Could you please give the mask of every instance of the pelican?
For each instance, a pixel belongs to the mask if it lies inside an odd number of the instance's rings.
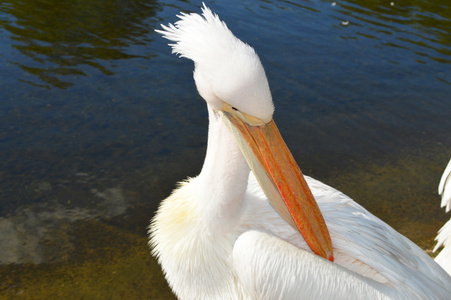
[[[236,38],[226,25],[204,4],[201,14],[181,14],[178,21],[157,31],[170,40],[173,52],[194,61],[194,79],[199,93],[206,102],[209,115],[207,152],[200,174],[181,183],[161,204],[149,227],[149,244],[161,267],[170,286],[179,299],[449,299],[451,295],[451,278],[439,265],[416,245],[342,193],[323,183],[302,174],[278,131],[273,119],[274,107],[265,71],[254,49]]]
[[[451,274],[451,219],[440,229],[436,239],[437,243],[433,251],[435,252],[439,247],[443,246],[443,248],[437,256],[435,260],[438,264],[450,274]],[[451,209],[451,160],[450,160],[441,178],[438,189],[438,193],[442,198],[441,203],[441,207],[446,207],[446,213]]]

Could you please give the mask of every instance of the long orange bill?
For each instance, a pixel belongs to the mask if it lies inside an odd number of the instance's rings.
[[[274,121],[260,125],[250,125],[239,117],[227,111],[222,111],[221,116],[234,135],[248,163],[271,204],[289,224],[298,229],[313,252],[322,257],[334,261],[331,238],[322,214],[302,173],[280,134]]]

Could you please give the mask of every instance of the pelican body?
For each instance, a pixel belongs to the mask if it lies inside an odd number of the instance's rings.
[[[312,178],[303,175],[284,142],[273,120],[274,106],[265,73],[258,56],[252,48],[235,37],[223,22],[204,5],[202,14],[182,14],[179,21],[157,31],[172,42],[172,51],[195,62],[194,77],[198,91],[207,104],[209,123],[207,151],[203,167],[199,175],[182,182],[160,206],[150,225],[150,245],[175,295],[181,299],[451,299],[451,279],[445,271],[416,245],[342,193]]]
[[[437,242],[436,246],[433,251],[435,252],[439,248],[443,245],[443,248],[434,260],[441,266],[451,275],[451,219],[440,229],[436,238]],[[441,203],[441,207],[446,207],[446,212],[449,212],[451,208],[451,160],[450,160],[441,178],[438,189],[438,193],[442,198]]]

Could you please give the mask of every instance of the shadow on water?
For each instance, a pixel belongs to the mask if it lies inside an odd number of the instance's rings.
[[[31,84],[43,87],[49,87],[66,88],[73,85],[70,77],[86,76],[86,68],[80,66],[89,66],[98,70],[106,75],[110,75],[114,72],[111,67],[118,60],[140,57],[150,57],[150,53],[134,52],[133,45],[145,45],[151,41],[146,37],[150,29],[147,20],[155,15],[159,6],[156,1],[144,1],[140,0],[128,1],[114,0],[92,1],[71,1],[67,0],[59,1],[46,0],[28,1],[12,1],[3,1],[1,8],[4,14],[8,14],[9,18],[0,23],[3,28],[9,32],[12,47],[29,59],[11,57],[11,62],[18,65],[23,71],[33,75],[38,79],[19,79]]]

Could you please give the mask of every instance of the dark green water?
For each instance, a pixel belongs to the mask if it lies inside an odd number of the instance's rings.
[[[149,299],[168,298],[171,294],[147,247],[146,227],[160,201],[168,195],[177,181],[198,174],[205,154],[207,119],[205,104],[197,94],[192,77],[192,62],[174,57],[165,40],[153,31],[162,23],[174,22],[179,11],[200,12],[201,2],[192,1],[92,0],[88,1],[10,0],[0,4],[0,297],[35,299],[63,298],[68,299]],[[276,107],[275,121],[303,171],[343,191],[426,250],[430,249],[437,231],[449,217],[439,207],[437,185],[451,153],[451,4],[443,0],[405,1],[252,1],[207,2],[237,36],[255,48],[266,70]]]

